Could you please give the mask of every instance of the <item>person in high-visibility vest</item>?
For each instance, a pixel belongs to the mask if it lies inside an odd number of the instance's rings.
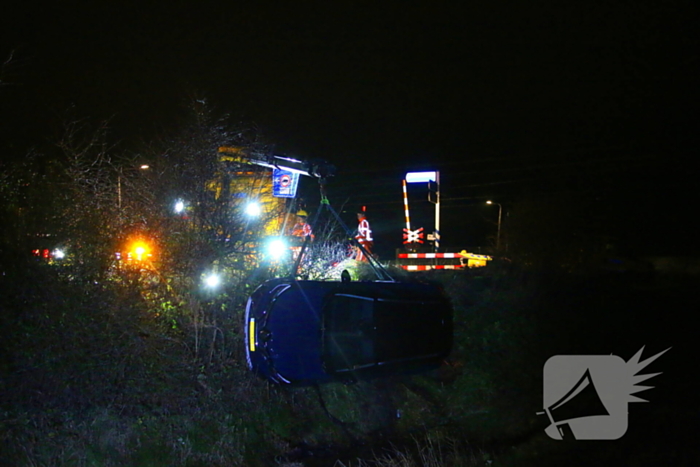
[[[314,237],[311,226],[307,223],[307,219],[308,215],[306,211],[301,210],[297,212],[297,219],[296,223],[292,229],[291,235],[295,237],[299,237],[304,241],[304,237],[310,236],[313,241]]]
[[[308,215],[306,211],[301,210],[297,212],[297,219],[296,223],[293,227],[290,234],[295,242],[291,248],[293,254],[293,258],[295,261],[301,251],[301,246],[307,238],[305,237],[310,237],[309,241],[315,238],[314,237],[311,226],[308,224],[307,219]]]
[[[364,211],[360,211],[357,213],[358,223],[357,232],[355,236],[356,240],[364,247],[368,254],[372,254],[373,240],[371,228]],[[358,261],[369,261],[361,248],[357,248],[356,259]]]

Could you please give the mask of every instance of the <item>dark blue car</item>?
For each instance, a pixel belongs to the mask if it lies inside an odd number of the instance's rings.
[[[393,374],[421,372],[436,368],[451,352],[453,329],[451,304],[440,287],[424,283],[380,282],[334,282],[275,279],[265,283],[254,292],[247,303],[245,318],[247,364],[252,371],[274,382],[284,384],[306,384],[334,381],[348,382]]]

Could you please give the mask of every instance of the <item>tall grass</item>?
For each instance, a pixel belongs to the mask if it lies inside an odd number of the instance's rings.
[[[245,368],[240,331],[243,300],[232,297],[199,301],[199,321],[195,321],[187,302],[163,301],[166,296],[151,289],[145,296],[139,281],[107,281],[103,283],[79,283],[48,265],[33,264],[22,271],[26,276],[5,275],[2,284],[4,330],[2,381],[2,457],[17,465],[263,465],[299,456],[300,449],[312,452],[320,448],[329,458],[350,448],[367,452],[368,445],[412,440],[411,462],[447,462],[439,451],[457,459],[456,438],[432,431],[469,419],[470,414],[488,410],[493,383],[484,371],[479,387],[475,374],[467,373],[470,336],[458,331],[454,357],[436,374],[357,383],[351,386],[332,384],[319,388],[325,410],[313,388],[283,389],[254,378]],[[465,280],[456,276],[441,278],[454,295],[457,313],[466,313],[459,294]],[[401,457],[396,444],[390,461],[385,453],[372,461],[395,462]],[[361,278],[372,274],[362,264],[352,274]],[[247,293],[245,286],[235,293]]]
[[[253,377],[246,368],[240,331],[245,286],[233,297],[201,300],[199,322],[193,319],[187,304],[175,301],[156,310],[135,281],[78,282],[42,263],[5,267],[0,283],[0,321],[3,337],[0,347],[0,458],[6,465],[51,466],[55,465],[254,466],[258,465],[423,466],[522,465],[547,454],[554,457],[570,452],[546,441],[543,422],[534,412],[541,410],[542,366],[549,356],[588,348],[581,334],[610,336],[613,330],[596,330],[588,318],[612,315],[621,284],[537,274],[499,268],[418,275],[392,271],[403,279],[439,281],[445,288],[455,308],[455,345],[451,355],[436,372],[360,382],[353,385],[329,384],[320,387],[282,388]],[[590,310],[607,303],[595,316]],[[357,276],[371,272],[359,267]],[[606,451],[600,458],[611,459]]]

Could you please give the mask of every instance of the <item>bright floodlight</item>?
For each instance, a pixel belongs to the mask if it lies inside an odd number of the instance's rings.
[[[489,205],[493,204],[491,200],[489,200],[485,202],[487,203],[485,204],[489,204]]]
[[[61,250],[59,249],[55,249],[53,253],[54,258],[59,259],[61,259],[65,257],[65,253]]]
[[[184,203],[182,200],[178,200],[175,204],[175,205],[174,209],[177,214],[181,213],[184,209],[185,208]]]
[[[422,183],[432,181],[437,181],[436,171],[427,171],[425,172],[411,172],[407,173],[405,178],[407,183]]]
[[[221,281],[220,277],[216,274],[213,273],[205,277],[204,282],[206,286],[210,288],[214,288],[218,286],[219,285]]]
[[[274,259],[280,259],[288,251],[288,247],[285,241],[279,238],[271,241],[268,245],[267,251],[270,256]]]
[[[255,202],[250,202],[246,207],[245,211],[248,216],[254,217],[258,217],[261,213],[261,208],[259,204]]]

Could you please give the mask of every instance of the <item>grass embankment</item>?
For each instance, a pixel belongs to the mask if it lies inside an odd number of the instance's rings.
[[[617,276],[548,275],[496,267],[423,276],[443,283],[455,305],[455,349],[441,370],[429,374],[342,385],[289,389],[272,386],[251,376],[246,370],[242,350],[240,305],[219,310],[205,322],[193,320],[184,310],[169,309],[157,315],[134,284],[108,282],[104,284],[72,282],[44,265],[7,269],[0,283],[0,323],[3,335],[0,353],[0,465],[145,465],[150,466],[277,465],[400,466],[423,465],[655,465],[695,461],[686,450],[690,434],[683,429],[693,416],[691,387],[685,378],[689,333],[682,321],[689,306],[679,282],[627,280]],[[629,433],[620,441],[564,443],[551,440],[543,432],[547,424],[536,412],[542,410],[542,367],[550,356],[562,354],[616,354],[627,360],[645,344],[645,358],[673,345],[673,350],[646,369],[646,373],[665,372],[648,384],[659,388],[639,395],[652,403],[630,405]]]

